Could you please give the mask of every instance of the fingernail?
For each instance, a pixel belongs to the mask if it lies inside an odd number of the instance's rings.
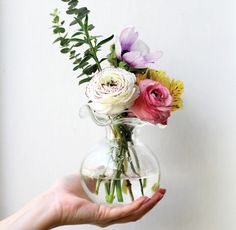
[[[159,192],[164,195],[166,193],[166,189],[161,188],[160,187]]]

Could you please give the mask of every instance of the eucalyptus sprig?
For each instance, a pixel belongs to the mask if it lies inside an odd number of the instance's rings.
[[[75,71],[80,70],[81,74],[77,77],[82,79],[78,82],[81,84],[90,81],[94,73],[102,69],[101,65],[107,58],[98,59],[98,53],[102,46],[113,39],[114,35],[108,37],[99,41],[102,36],[97,36],[91,35],[91,31],[94,29],[94,25],[90,24],[88,20],[88,14],[91,12],[85,7],[78,8],[77,6],[80,0],[61,0],[67,4],[68,8],[65,13],[73,17],[73,19],[68,26],[78,27],[76,30],[71,36],[67,28],[65,28],[65,21],[60,19],[59,12],[56,8],[51,14],[53,18],[53,33],[58,36],[54,43],[60,43],[61,53],[69,54],[69,58],[73,61],[74,68],[72,69]],[[85,47],[85,51],[81,53],[82,47]]]

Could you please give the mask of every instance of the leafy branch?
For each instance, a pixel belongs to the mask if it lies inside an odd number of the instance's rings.
[[[69,54],[69,58],[73,61],[74,68],[73,69],[74,71],[81,70],[81,74],[77,77],[82,79],[78,82],[81,84],[90,81],[94,73],[102,69],[101,65],[107,58],[98,59],[98,53],[102,46],[113,39],[114,35],[108,37],[98,42],[101,36],[92,36],[91,32],[94,28],[94,26],[88,22],[88,14],[91,12],[85,7],[77,8],[79,1],[77,0],[61,0],[66,3],[67,3],[68,7],[66,14],[73,16],[73,20],[70,22],[69,26],[77,26],[76,32],[69,36],[69,32],[65,29],[65,20],[60,20],[59,13],[57,9],[52,12],[51,15],[53,18],[53,33],[57,35],[57,39],[53,43],[59,43],[61,47],[61,53],[65,54]],[[86,47],[84,52],[80,53],[83,47]]]

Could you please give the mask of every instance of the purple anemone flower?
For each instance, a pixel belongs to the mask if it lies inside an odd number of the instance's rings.
[[[162,52],[159,51],[150,53],[149,47],[142,41],[138,39],[138,32],[135,32],[135,28],[134,27],[131,27],[127,28],[122,31],[120,36],[115,45],[116,51],[116,55],[118,59],[123,61],[127,63],[132,67],[137,68],[154,68],[154,65],[157,60],[162,56]]]

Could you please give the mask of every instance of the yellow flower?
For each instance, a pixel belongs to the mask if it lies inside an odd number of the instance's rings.
[[[138,73],[136,75],[136,84],[139,85],[140,81],[142,81],[143,80],[148,78],[144,75],[146,74]]]
[[[139,84],[141,80],[148,79],[149,79],[160,82],[163,85],[169,90],[171,95],[173,99],[172,106],[172,111],[175,111],[183,107],[183,102],[181,98],[181,96],[184,90],[184,85],[182,81],[178,80],[171,79],[164,71],[153,70],[149,69],[145,74],[136,74],[136,80],[137,84]]]

